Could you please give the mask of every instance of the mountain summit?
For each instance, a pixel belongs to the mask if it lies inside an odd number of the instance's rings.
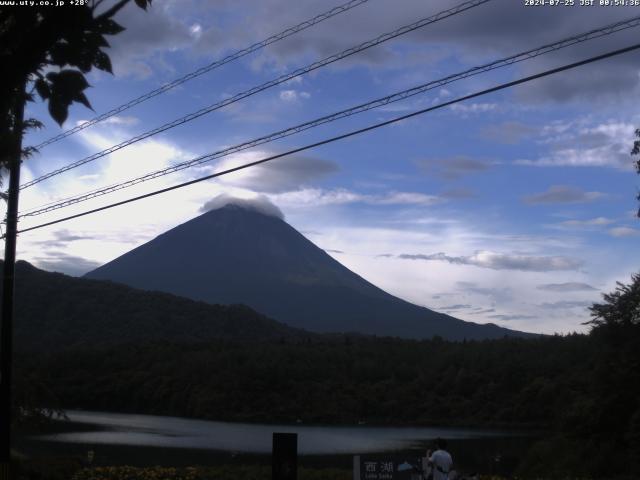
[[[430,338],[435,335],[450,339],[479,339],[527,335],[490,324],[482,325],[463,321],[404,301],[385,292],[348,269],[312,243],[283,220],[282,216],[243,204],[230,203],[207,212],[163,234],[87,274],[87,278],[108,280],[147,290],[156,290],[215,304],[244,304],[275,319],[296,327],[318,332],[352,332],[409,338]]]

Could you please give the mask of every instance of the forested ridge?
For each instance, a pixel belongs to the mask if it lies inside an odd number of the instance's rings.
[[[183,343],[199,342],[219,338],[249,340],[278,339],[284,337],[307,337],[313,335],[301,330],[292,328],[271,319],[243,305],[213,305],[159,292],[141,290],[110,282],[76,278],[61,274],[42,271],[21,260],[16,266],[15,331],[15,344],[18,351],[46,351],[76,348],[94,348],[125,343],[159,341],[169,339]]]

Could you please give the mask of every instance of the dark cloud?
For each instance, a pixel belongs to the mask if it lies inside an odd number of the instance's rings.
[[[637,14],[633,7],[610,7],[526,8],[519,2],[503,0],[489,3],[420,29],[386,44],[346,58],[329,68],[344,68],[356,65],[390,68],[406,67],[408,60],[420,52],[420,68],[437,66],[439,58],[455,56],[458,62],[468,66],[486,62],[571,36]],[[227,0],[209,2],[169,0],[155,4],[147,14],[132,6],[126,9],[121,18],[128,28],[126,32],[113,38],[116,71],[149,75],[152,68],[162,68],[163,55],[168,52],[188,49],[210,61],[259,41],[328,9],[324,3],[310,0],[267,0],[252,3],[250,8],[238,8],[238,2]],[[280,72],[287,66],[297,66],[343,50],[451,7],[451,2],[443,0],[404,0],[400,9],[394,2],[370,2],[267,47],[251,59],[256,67],[267,67]],[[639,82],[637,61],[633,55],[623,55],[603,62],[532,83],[515,91],[522,100],[536,103],[542,100],[561,102],[579,98],[590,100],[612,97],[627,98],[637,90]],[[515,67],[523,75],[634,43],[637,32],[632,29],[521,63]]]
[[[345,252],[340,250],[330,249],[325,249],[326,252],[331,253],[340,254],[344,254]]]
[[[488,170],[491,166],[489,162],[464,156],[454,156],[456,157],[432,159],[420,159],[415,162],[418,167],[426,174],[434,174],[446,179],[453,180],[467,174],[482,172]]]
[[[557,224],[562,227],[577,228],[581,228],[598,227],[609,225],[616,222],[615,220],[604,217],[599,217],[585,220],[569,220]]]
[[[116,18],[127,30],[117,35],[109,37],[111,47],[108,52],[113,64],[114,73],[119,77],[129,75],[141,78],[146,78],[155,74],[160,70],[174,74],[172,70],[164,60],[164,55],[173,51],[188,48],[193,45],[194,39],[189,23],[183,18],[173,2],[154,2],[153,6],[145,11],[137,7],[132,3],[123,10]]]
[[[52,236],[50,239],[36,242],[39,245],[47,246],[49,248],[64,248],[68,243],[76,241],[85,240],[91,240],[95,239],[95,237],[88,235],[79,234],[70,232],[69,230],[64,229],[52,232]]]
[[[523,51],[577,34],[636,14],[635,8],[581,7],[577,6],[561,9],[523,7],[522,2],[500,1],[486,4],[416,31],[381,48],[370,49],[366,55],[355,55],[340,63],[340,66],[356,64],[394,66],[407,50],[413,48],[431,51],[442,49],[458,53],[468,63],[477,63]],[[419,0],[405,0],[400,9],[392,2],[369,3],[314,27],[302,34],[270,46],[264,54],[276,65],[298,62],[302,59],[328,55],[398,27],[451,7],[451,3],[444,0],[435,0],[426,4]],[[605,96],[629,95],[638,85],[638,68],[634,55],[624,55],[609,60],[604,64],[594,65],[531,83],[525,88],[518,89],[518,94],[522,99],[532,102],[546,100],[562,102],[578,98],[592,99]],[[244,28],[235,28],[224,39],[216,36],[210,48],[219,48],[220,41],[237,43],[233,37],[242,37],[246,44],[252,34],[255,41],[309,16],[310,12],[319,13],[318,4],[307,0],[292,3],[288,0],[268,0],[246,10],[236,19]],[[524,75],[634,43],[637,32],[632,29],[598,39],[520,64],[518,68]]]
[[[557,256],[534,256],[510,254],[502,254],[482,251],[470,256],[449,256],[442,252],[428,255],[420,254],[404,254],[398,255],[398,258],[411,260],[442,261],[452,264],[465,265],[471,265],[483,268],[488,268],[498,270],[546,271],[569,270],[576,270],[582,265],[581,261],[567,257]]]
[[[489,318],[505,321],[524,320],[533,319],[537,317],[531,315],[517,314],[510,315],[504,314],[498,314],[494,315],[490,315]]]
[[[471,305],[467,304],[457,304],[453,305],[445,306],[439,308],[439,310],[446,311],[466,310],[469,309],[473,308]]]
[[[576,301],[569,301],[547,302],[543,303],[538,306],[545,309],[553,309],[551,310],[559,309],[563,309],[584,308],[589,307],[593,302],[580,300]]]
[[[338,171],[339,167],[335,162],[313,157],[297,156],[281,158],[266,165],[258,165],[250,169],[245,170],[227,180],[230,183],[236,186],[259,192],[270,193],[280,193],[299,189]],[[224,163],[224,167],[233,167],[246,161],[235,159]]]
[[[604,196],[604,194],[600,192],[587,192],[577,187],[562,185],[555,185],[550,187],[547,191],[522,197],[523,201],[528,204],[535,205],[539,204],[578,203],[585,203],[593,201]]]
[[[489,308],[487,309],[483,309],[472,312],[470,312],[474,315],[476,315],[490,313],[496,312],[494,308]]]
[[[69,242],[73,241],[90,239],[94,239],[94,237],[88,235],[84,235],[73,233],[68,230],[64,229],[65,230],[60,230],[53,232],[53,235],[56,240],[62,242]]]
[[[601,7],[584,8],[578,6],[561,11],[550,8],[525,8],[521,2],[502,1],[492,2],[484,7],[474,9],[473,14],[460,15],[451,21],[421,31],[424,40],[439,40],[459,47],[471,61],[513,54],[573,36],[636,15],[632,7],[616,9]],[[634,54],[627,54],[550,77],[529,83],[526,87],[515,89],[517,98],[531,103],[548,102],[565,102],[573,100],[623,99],[637,91],[639,86],[638,67]],[[606,37],[596,39],[521,63],[516,67],[523,76],[586,58],[635,43],[638,29],[634,28]]]
[[[100,266],[101,263],[81,257],[66,254],[65,252],[48,252],[48,255],[34,258],[34,264],[38,267],[45,270],[59,272],[74,276],[80,276]]]
[[[497,300],[504,301],[511,298],[511,288],[498,288],[484,287],[480,286],[474,282],[458,281],[455,286],[460,290],[466,293],[472,293],[492,298]]]
[[[439,196],[442,198],[450,200],[457,200],[468,199],[477,197],[477,194],[473,190],[466,188],[455,188],[457,189],[452,189],[441,192]]]
[[[519,143],[524,139],[532,135],[537,130],[529,125],[514,121],[510,121],[499,124],[490,125],[481,130],[481,137],[495,142],[512,145]]]
[[[597,291],[597,289],[585,283],[575,282],[565,282],[567,283],[553,284],[543,284],[536,287],[539,290],[555,292],[563,292],[586,291]]]

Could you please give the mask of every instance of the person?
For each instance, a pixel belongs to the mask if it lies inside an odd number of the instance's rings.
[[[427,452],[428,464],[431,468],[433,480],[449,480],[449,473],[453,464],[451,455],[446,451],[447,445],[446,440],[439,438],[435,441],[437,449],[432,453],[430,450]]]

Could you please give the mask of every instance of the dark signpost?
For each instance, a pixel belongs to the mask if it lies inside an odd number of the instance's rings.
[[[421,478],[422,459],[417,457],[410,457],[384,456],[367,455],[363,456],[358,455],[354,456],[353,469],[353,480],[417,480]]]
[[[272,480],[297,480],[297,433],[277,433],[273,432],[272,455]]]

